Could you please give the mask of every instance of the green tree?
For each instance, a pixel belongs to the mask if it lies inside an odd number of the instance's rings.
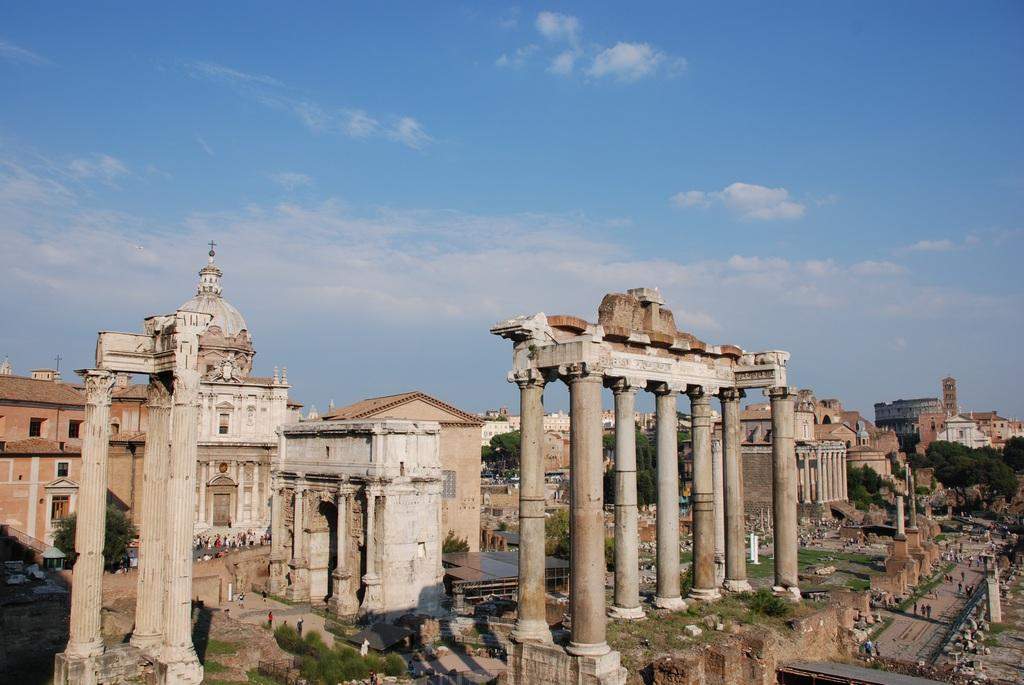
[[[457,537],[453,531],[449,530],[442,544],[442,553],[469,552],[469,546],[466,539]]]
[[[1002,458],[1005,463],[1015,471],[1024,471],[1024,437],[1013,437],[1006,441],[1002,454]]]
[[[491,438],[489,449],[484,455],[488,464],[500,469],[510,469],[517,468],[520,460],[521,448],[521,434],[518,430],[513,432],[496,435]]]
[[[857,467],[847,465],[847,482],[849,499],[860,509],[867,510],[871,503],[881,506],[885,503],[879,492],[883,483],[882,477],[869,466]]]
[[[550,515],[545,521],[545,555],[568,559],[570,551],[569,526],[569,513],[567,509],[559,509]]]
[[[137,535],[137,531],[124,512],[112,505],[107,506],[105,520],[105,530],[103,555],[106,567],[111,568],[118,566],[124,558],[129,545]],[[58,522],[54,537],[54,545],[70,558],[75,558],[76,552],[74,547],[76,531],[77,515],[71,514]]]

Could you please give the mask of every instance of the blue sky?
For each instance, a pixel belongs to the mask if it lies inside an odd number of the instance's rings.
[[[23,372],[62,354],[65,368],[87,366],[96,329],[135,329],[144,315],[171,310],[190,296],[208,239],[218,241],[226,296],[246,314],[256,342],[258,371],[287,364],[296,398],[319,407],[418,387],[470,410],[515,403],[515,389],[503,381],[511,350],[486,330],[496,320],[531,311],[594,316],[602,293],[643,285],[661,287],[680,327],[710,341],[792,351],[791,380],[868,413],[876,400],[937,394],[939,377],[957,375],[965,408],[1024,415],[1018,347],[1024,328],[1024,294],[1019,273],[1024,244],[1024,88],[1024,8],[1017,2],[991,3],[723,3],[693,4],[503,3],[226,6],[180,4],[172,13],[114,3],[83,8],[40,3],[3,9],[0,31],[0,241],[7,265],[0,307],[0,350]],[[549,405],[564,405],[564,392],[554,390]]]

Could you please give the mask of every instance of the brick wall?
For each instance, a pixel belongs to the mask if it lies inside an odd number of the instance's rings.
[[[745,509],[747,513],[756,513],[771,505],[772,499],[772,458],[770,446],[748,445],[743,445],[741,449]]]

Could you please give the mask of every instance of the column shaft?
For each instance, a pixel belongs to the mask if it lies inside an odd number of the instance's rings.
[[[152,375],[149,386],[147,410],[148,414],[144,464],[137,594],[135,627],[130,643],[142,649],[148,649],[162,642],[164,627],[164,604],[167,537],[169,533],[161,505],[167,503],[167,492],[171,406],[170,379]]]
[[[102,653],[101,622],[102,588],[104,563],[105,525],[107,482],[107,461],[109,446],[109,417],[113,377],[106,371],[93,370],[83,373],[86,389],[84,432],[81,451],[81,480],[77,501],[75,547],[77,558],[73,568],[69,640],[65,652],[69,658],[87,658]]]
[[[304,488],[297,486],[294,491],[294,505],[293,528],[292,551],[292,565],[301,565],[304,558],[304,539],[305,535],[304,526],[304,513],[303,500]]]
[[[286,565],[288,557],[288,553],[285,547],[285,535],[283,515],[284,502],[281,489],[277,483],[271,483],[271,545],[269,590],[273,593],[280,593],[285,586]]]
[[[693,493],[692,497],[693,537],[693,587],[689,597],[700,600],[714,599],[719,596],[714,577],[714,523],[713,478],[711,451],[711,425],[709,396],[699,388],[688,393],[691,400],[693,463]]]
[[[657,585],[655,603],[657,607],[675,610],[685,608],[680,591],[679,506],[678,436],[677,402],[675,391],[663,387],[656,390],[656,453],[657,501],[656,524],[656,553]]]
[[[196,470],[199,407],[198,402],[199,372],[189,369],[177,369],[174,373],[174,384],[172,404],[170,458],[167,486],[167,591],[163,662],[180,663],[182,682],[188,682],[184,677],[187,672],[190,678],[202,674],[192,641],[191,609],[192,595],[192,548],[196,495],[194,481]]]
[[[897,531],[896,535],[901,538],[905,539],[904,505],[904,500],[902,495],[896,495],[896,525]]]
[[[787,387],[777,387],[770,390],[772,418],[773,496],[774,553],[775,584],[798,595],[798,539],[795,473],[794,415],[794,399]]]
[[[518,617],[511,637],[518,641],[540,641],[549,643],[553,640],[546,620],[545,551],[545,494],[543,452],[543,402],[544,380],[537,376],[526,375],[518,381],[520,392],[521,441],[520,486],[520,507],[519,514],[520,530],[518,596]]]
[[[842,492],[841,497],[844,501],[849,499],[848,490],[848,482],[847,459],[845,450],[840,452],[841,464],[841,471],[842,477],[841,481],[842,485]]]
[[[635,404],[636,387],[621,379],[613,387],[615,407],[615,576],[613,605],[610,609],[610,615],[617,618],[640,618],[644,616],[639,599],[638,523],[637,500]]]
[[[917,530],[916,492],[915,494],[916,485],[912,469],[908,462],[906,469],[908,475],[909,517],[909,528],[913,530]]]
[[[236,504],[236,509],[233,523],[236,527],[240,525],[243,520],[243,516],[245,480],[245,462],[237,462],[237,469]]]
[[[198,465],[198,488],[199,504],[198,509],[197,522],[201,524],[205,524],[207,519],[206,514],[206,484],[208,480],[208,462],[200,462]],[[147,444],[150,436],[147,432]],[[150,409],[150,416],[152,416],[152,409]],[[168,425],[168,435],[169,433],[169,423]],[[148,452],[148,443],[147,445],[147,454]]]
[[[603,655],[610,650],[606,642],[604,541],[601,402],[602,377],[578,368],[568,379],[570,394],[570,457],[571,479],[570,529],[571,533],[570,596],[571,634],[567,652],[576,655]]]
[[[724,495],[723,458],[722,441],[711,439],[713,497],[714,525],[714,563],[715,583],[716,587],[721,585],[725,578],[725,518]]]
[[[726,588],[733,591],[745,591],[751,589],[747,577],[744,551],[745,525],[744,492],[742,474],[741,450],[742,430],[740,419],[740,400],[743,396],[743,392],[735,389],[725,389],[722,393],[723,473],[724,477],[725,499]]]
[[[824,484],[825,480],[824,475],[824,453],[822,447],[818,446],[816,452],[816,477],[815,500],[819,504],[824,503]]]

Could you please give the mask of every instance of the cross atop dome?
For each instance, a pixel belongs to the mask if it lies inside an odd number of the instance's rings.
[[[220,297],[222,290],[220,279],[223,273],[215,263],[214,259],[216,243],[211,240],[209,244],[210,248],[208,255],[208,264],[199,271],[200,279],[197,291],[197,296],[207,295]]]

